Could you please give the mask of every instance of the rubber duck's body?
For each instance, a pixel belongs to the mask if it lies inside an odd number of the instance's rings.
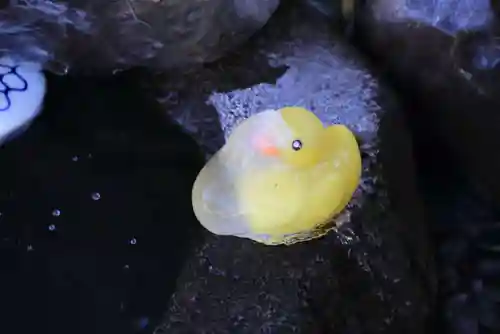
[[[267,244],[288,244],[321,236],[326,232],[320,228],[345,208],[357,187],[361,172],[361,157],[355,137],[345,126],[339,125],[325,127],[314,114],[302,108],[293,107],[261,112],[244,121],[234,130],[225,146],[212,157],[200,173],[193,187],[193,205],[195,213],[202,225],[215,234],[245,237]]]

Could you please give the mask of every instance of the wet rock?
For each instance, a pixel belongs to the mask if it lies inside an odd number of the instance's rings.
[[[12,2],[2,5],[0,11],[0,31],[3,37],[0,43],[0,51],[43,62],[49,69],[65,74],[70,67],[81,70],[113,70],[139,66],[146,66],[161,69],[192,65],[215,60],[227,51],[245,40],[264,25],[279,4],[279,0],[174,0],[158,1],[154,0],[134,1],[127,0],[113,1],[89,1],[75,0],[67,2],[57,1],[32,1]]]
[[[443,140],[458,162],[454,167],[462,170],[469,180],[481,193],[484,198],[500,206],[500,178],[499,174],[500,158],[491,153],[500,149],[500,140],[497,135],[500,114],[497,112],[500,101],[496,92],[500,78],[497,63],[497,49],[498,23],[496,19],[496,9],[487,1],[449,0],[434,2],[430,1],[379,0],[367,2],[358,1],[356,16],[356,40],[364,49],[378,60],[399,89],[411,99],[418,112],[411,117],[422,119],[427,125],[427,132],[436,134],[438,140]]]
[[[343,21],[344,17],[348,15],[350,10],[350,4],[355,3],[351,0],[303,0],[303,3],[319,12],[324,15],[329,17],[331,21],[334,20]]]
[[[500,204],[500,178],[498,174],[500,159],[493,153],[500,148],[498,136],[499,101],[497,90],[500,79],[497,63],[498,9],[496,2],[459,0],[431,1],[378,0],[369,2],[358,1],[354,39],[389,74],[388,78],[407,100],[406,110],[413,130],[420,178],[432,221],[435,239],[438,246],[439,290],[443,328],[438,330],[456,334],[498,332],[499,326],[493,314],[500,314],[500,303],[490,296],[495,295],[499,274],[496,270],[500,264],[498,249],[500,234],[498,223],[498,208]]]
[[[191,207],[191,186],[203,162],[200,150],[193,141],[159,112],[155,103],[148,101],[138,89],[137,75],[126,74],[113,78],[48,78],[48,93],[42,113],[23,134],[1,147],[0,155],[0,300],[2,332],[9,333],[130,333],[151,332],[164,310],[166,300],[170,297],[187,251],[199,227]]]
[[[234,237],[219,237],[206,233],[205,239],[187,262],[158,333],[331,333],[429,333],[434,296],[434,275],[431,250],[426,229],[426,222],[414,180],[411,139],[394,96],[374,77],[356,52],[339,37],[333,34],[325,17],[304,11],[302,7],[284,6],[251,42],[222,60],[190,73],[169,73],[149,81],[149,85],[163,85],[156,93],[170,116],[177,120],[204,148],[208,157],[219,148],[237,123],[260,110],[298,104],[311,109],[326,123],[344,123],[356,133],[362,145],[364,167],[363,180],[353,202],[343,216],[340,228],[321,239],[287,247],[270,247]]]
[[[441,147],[436,149],[436,142],[426,144],[418,140],[416,155],[419,178],[430,217],[433,225],[434,239],[437,244],[437,253],[439,285],[439,326],[435,331],[457,334],[480,333],[496,333],[500,329],[497,316],[500,311],[500,300],[497,292],[500,263],[499,251],[500,229],[496,210],[482,200],[467,184],[461,174],[448,168],[452,163],[451,158],[442,153],[446,151]]]

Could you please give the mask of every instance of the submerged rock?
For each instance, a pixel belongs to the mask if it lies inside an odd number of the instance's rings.
[[[364,167],[363,180],[352,203],[341,218],[342,223],[338,231],[315,241],[286,247],[267,247],[245,239],[207,235],[204,241],[187,262],[163,322],[156,333],[313,333],[337,332],[354,333],[428,333],[434,297],[434,272],[425,219],[415,185],[411,141],[393,95],[374,78],[357,53],[338,36],[332,34],[326,18],[292,5],[281,8],[261,33],[254,37],[250,43],[220,61],[188,74],[169,73],[148,83],[155,85],[159,82],[164,86],[157,93],[166,110],[202,145],[208,157],[220,148],[235,125],[250,115],[265,109],[294,105],[306,107],[314,112],[326,123],[344,123],[356,133],[362,145]]]

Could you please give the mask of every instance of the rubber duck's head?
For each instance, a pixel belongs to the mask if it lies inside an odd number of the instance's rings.
[[[299,107],[286,107],[278,110],[271,110],[261,113],[259,120],[256,124],[256,128],[252,135],[251,145],[260,156],[279,159],[285,163],[298,168],[307,168],[315,165],[322,160],[325,155],[323,141],[325,127],[316,115],[306,109]]]

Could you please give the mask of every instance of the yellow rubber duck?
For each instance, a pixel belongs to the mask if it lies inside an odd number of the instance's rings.
[[[241,123],[233,130],[226,143],[207,163],[197,176],[192,191],[192,202],[195,215],[205,228],[218,235],[231,235],[248,238],[268,245],[291,244],[320,237],[330,230],[323,228],[346,207],[359,183],[361,172],[361,156],[355,136],[348,128],[342,125],[325,126],[312,112],[300,107],[287,107],[277,110],[267,110],[252,116]]]

